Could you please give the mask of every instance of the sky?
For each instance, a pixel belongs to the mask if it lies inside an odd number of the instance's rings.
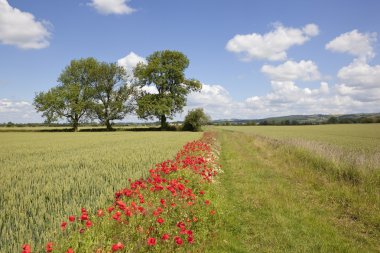
[[[44,122],[33,106],[33,98],[37,92],[45,91],[57,85],[57,78],[71,60],[92,56],[101,61],[116,62],[130,71],[154,51],[167,49],[181,51],[189,58],[190,64],[186,72],[187,78],[197,78],[203,85],[202,92],[190,94],[184,112],[177,115],[175,119],[182,119],[190,109],[201,107],[214,119],[229,119],[233,118],[250,119],[299,114],[334,114],[380,112],[380,48],[379,43],[380,25],[380,0],[334,0],[328,1],[306,0],[193,0],[189,1],[167,0],[64,0],[0,0],[0,123],[10,121],[18,123]],[[136,116],[130,115],[123,121],[137,121]]]

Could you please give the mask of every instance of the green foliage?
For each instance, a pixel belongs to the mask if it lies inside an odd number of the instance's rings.
[[[199,91],[201,88],[201,83],[194,79],[186,79],[184,72],[189,64],[189,60],[183,53],[176,51],[165,50],[163,51],[156,51],[147,58],[147,64],[139,63],[134,70],[134,76],[137,78],[139,87],[150,86],[156,86],[158,93],[156,94],[149,94],[146,92],[141,92],[141,93],[137,100],[137,108],[136,112],[139,117],[143,119],[150,119],[157,117],[161,122],[161,128],[167,128],[166,118],[172,118],[177,112],[181,112],[186,103],[186,97],[190,91]]]
[[[92,114],[96,116],[101,122],[105,124],[108,130],[112,130],[111,121],[113,120],[122,119],[134,109],[132,103],[131,97],[134,91],[133,87],[129,86],[126,81],[126,73],[124,68],[114,63],[103,63],[97,63],[97,67],[95,80],[91,87],[93,90],[93,96],[90,110]]]
[[[206,125],[207,124],[211,121],[210,117],[204,113],[203,108],[199,108],[189,111],[189,112],[186,116],[184,121],[183,130],[190,131],[201,131],[202,126]]]
[[[60,119],[66,118],[72,125],[74,131],[77,131],[79,123],[84,117],[91,107],[91,99],[93,95],[93,90],[91,87],[95,81],[96,73],[98,62],[93,58],[85,58],[87,59],[72,60],[69,66],[67,66],[58,78],[59,85],[50,89],[48,92],[41,92],[37,94],[34,100],[34,105],[37,111],[42,113],[48,123],[57,121]]]
[[[112,130],[111,123],[112,120],[123,119],[125,115],[133,110],[131,98],[133,93],[133,88],[126,83],[126,74],[124,68],[119,66],[115,63],[98,62],[95,58],[85,58],[87,59],[74,60],[67,66],[58,79],[59,85],[50,89],[48,92],[40,92],[35,96],[34,104],[38,112],[41,112],[47,123],[55,122],[61,119],[65,118],[72,124],[74,131],[77,131],[79,123],[86,118],[96,118],[106,125],[108,130]]]
[[[188,141],[200,138],[200,133],[166,132],[99,132],[95,133],[87,132],[79,132],[74,135],[65,132],[55,133],[32,132],[18,133],[0,133],[0,172],[1,176],[0,181],[0,252],[20,252],[22,243],[31,243],[36,252],[45,252],[42,247],[58,233],[62,233],[59,224],[70,215],[76,214],[81,207],[87,207],[89,212],[94,213],[98,208],[102,208],[112,200],[114,192],[129,185],[128,178],[139,178],[147,175],[147,169],[159,162],[174,157],[177,151]]]

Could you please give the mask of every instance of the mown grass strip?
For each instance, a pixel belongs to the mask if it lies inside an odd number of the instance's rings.
[[[379,198],[373,195],[369,197],[363,188],[341,180],[336,180],[322,171],[314,169],[311,163],[306,162],[295,153],[292,147],[275,146],[262,139],[245,134],[228,131],[221,131],[220,138],[222,145],[221,162],[224,172],[220,177],[217,192],[218,199],[217,204],[221,214],[218,237],[209,251],[216,252],[376,252],[380,250],[379,207]]]

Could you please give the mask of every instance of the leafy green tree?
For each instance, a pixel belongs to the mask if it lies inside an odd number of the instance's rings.
[[[132,103],[133,87],[126,82],[126,72],[124,68],[119,66],[115,63],[99,63],[96,73],[96,79],[92,86],[93,90],[93,102],[91,108],[91,113],[97,117],[101,122],[105,124],[108,130],[112,130],[112,126],[111,121],[113,120],[122,119],[134,109]]]
[[[160,121],[162,130],[167,128],[167,118],[172,118],[177,112],[181,112],[186,104],[186,96],[192,91],[199,91],[202,87],[200,82],[194,79],[186,79],[184,72],[189,65],[189,60],[183,53],[176,51],[165,50],[163,51],[156,51],[147,58],[147,64],[139,63],[134,70],[134,75],[137,79],[138,84],[141,88],[145,86],[156,86],[158,93],[156,94],[151,94],[143,91],[137,99],[137,108],[136,112],[139,117],[143,119],[150,119],[157,117]]]
[[[92,104],[91,100],[93,96],[93,91],[92,87],[96,79],[96,74],[98,63],[94,58],[85,58],[87,59],[72,60],[69,66],[67,66],[58,78],[59,85],[46,92],[41,92],[37,94],[34,100],[34,105],[37,111],[42,112],[42,116],[46,118],[46,122],[50,123],[65,118],[71,123],[74,131],[78,130],[79,123],[86,115],[90,109]]]
[[[186,116],[184,121],[183,130],[190,131],[201,131],[202,126],[206,125],[207,124],[211,121],[210,117],[204,113],[203,108],[199,108],[189,111],[189,112]]]

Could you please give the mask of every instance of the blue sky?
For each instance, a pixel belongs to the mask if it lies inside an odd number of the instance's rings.
[[[190,108],[203,107],[214,119],[229,118],[260,118],[293,114],[379,112],[380,104],[380,49],[378,39],[380,32],[380,1],[373,0],[359,1],[299,1],[203,0],[182,1],[174,0],[156,1],[124,0],[35,0],[31,1],[11,0],[0,0],[0,122],[42,122],[41,118],[34,111],[32,103],[36,91],[45,91],[54,86],[59,75],[72,59],[92,56],[102,61],[117,62],[129,68],[156,50],[169,49],[183,51],[191,61],[186,75],[200,80],[204,85],[202,92],[190,95],[184,113],[178,115],[177,119],[182,118]],[[136,120],[131,115],[125,121]]]

